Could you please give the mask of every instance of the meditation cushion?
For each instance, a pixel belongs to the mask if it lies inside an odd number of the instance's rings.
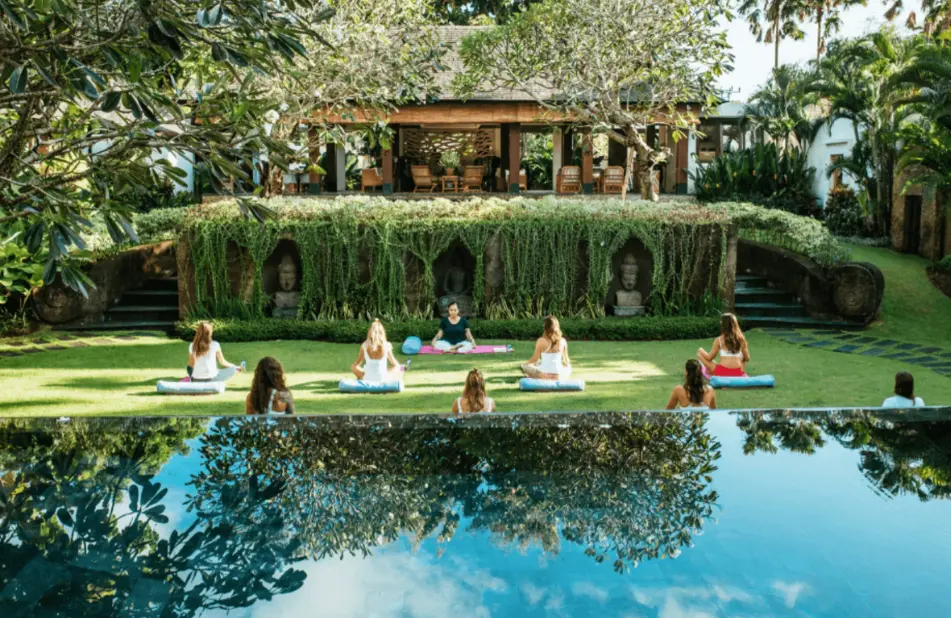
[[[578,379],[569,379],[557,380],[530,378],[522,378],[519,383],[520,390],[525,391],[582,391],[586,388],[584,380]]]
[[[773,388],[775,381],[773,375],[760,375],[758,376],[736,377],[727,377],[713,376],[710,380],[710,386],[714,388]]]
[[[157,382],[156,386],[158,394],[222,394],[225,390],[225,381],[197,382],[198,381],[187,382],[161,380]]]
[[[402,392],[403,388],[403,381],[392,381],[380,383],[370,383],[355,379],[344,379],[339,382],[339,391],[346,393],[379,393]]]
[[[410,336],[402,343],[402,353],[405,355],[414,355],[418,354],[422,346],[421,338],[414,336]]]

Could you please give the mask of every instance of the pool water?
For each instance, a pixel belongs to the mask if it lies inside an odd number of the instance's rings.
[[[916,413],[847,411],[490,415],[457,420],[431,416],[373,416],[292,418],[0,420],[0,617],[25,616],[349,616],[360,617],[619,616],[951,616],[951,545],[951,410],[929,410]]]

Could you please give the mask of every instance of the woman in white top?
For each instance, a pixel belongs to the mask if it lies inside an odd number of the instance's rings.
[[[452,414],[460,414],[486,412],[495,412],[495,405],[493,399],[487,397],[486,393],[484,377],[478,369],[474,368],[469,373],[466,379],[462,395],[454,403],[452,409]]]
[[[726,312],[721,318],[721,335],[714,341],[710,352],[708,353],[702,348],[698,349],[697,358],[707,369],[711,375],[723,377],[743,377],[745,373],[745,366],[750,360],[750,356],[747,342],[734,315]],[[714,362],[719,354],[719,362]]]
[[[520,366],[526,376],[532,378],[557,380],[569,377],[572,371],[568,354],[568,344],[561,331],[558,319],[553,316],[547,316],[544,323],[544,334],[536,342],[534,354],[528,362]]]
[[[369,328],[366,339],[361,345],[358,357],[352,365],[351,370],[358,379],[371,383],[381,383],[393,381],[401,381],[403,370],[393,354],[392,344],[387,339],[384,327],[376,318]],[[392,363],[392,369],[388,368]]]
[[[898,372],[895,377],[895,382],[894,395],[884,400],[881,407],[886,408],[903,408],[924,407],[925,404],[921,397],[916,397],[914,393],[914,380],[913,375],[907,372]]]
[[[198,324],[194,338],[189,348],[188,374],[192,381],[206,382],[213,381],[222,381],[231,377],[234,373],[242,370],[241,366],[236,366],[226,360],[223,355],[220,344],[212,339],[213,333],[213,328],[211,324],[203,321]],[[228,371],[219,372],[218,368],[219,364]]]
[[[279,361],[271,357],[265,357],[260,360],[256,368],[252,382],[251,389],[246,399],[246,414],[250,415],[261,414],[294,414],[293,398],[286,386],[283,369]]]
[[[685,363],[684,384],[675,386],[665,409],[670,410],[677,408],[685,409],[689,408],[696,409],[716,409],[716,400],[715,391],[709,386],[705,384],[700,363],[696,360],[691,359]]]

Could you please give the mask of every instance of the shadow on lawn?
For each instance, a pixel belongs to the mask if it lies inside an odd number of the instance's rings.
[[[164,377],[140,381],[130,381],[118,379],[110,379],[101,377],[91,378],[85,378],[79,377],[49,384],[49,387],[56,388],[63,388],[97,390],[121,391],[147,387],[154,387],[158,380],[179,381],[180,377],[176,376],[174,377]]]

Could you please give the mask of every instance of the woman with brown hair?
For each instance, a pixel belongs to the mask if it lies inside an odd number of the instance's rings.
[[[494,400],[487,396],[486,391],[484,376],[477,368],[473,368],[467,376],[462,395],[453,403],[452,413],[457,414],[486,412],[496,412]]]
[[[697,360],[691,359],[686,362],[684,376],[684,383],[674,387],[666,407],[667,411],[680,408],[716,409],[716,398],[714,390],[705,383],[702,373],[702,367]]]
[[[713,376],[728,377],[745,377],[745,366],[750,360],[750,356],[747,342],[740,328],[736,317],[730,313],[726,313],[721,317],[720,336],[713,341],[712,350],[708,353],[702,348],[698,349],[697,358]],[[714,361],[719,353],[719,363]]]
[[[213,340],[213,327],[209,322],[201,321],[198,325],[192,342],[189,346],[188,374],[191,380],[200,382],[225,381],[238,371],[242,371],[243,367],[237,366],[227,361],[224,357],[219,343]],[[227,370],[219,373],[218,364]]]
[[[559,322],[556,317],[550,315],[545,318],[543,335],[537,339],[533,356],[527,363],[521,365],[522,372],[530,378],[557,380],[570,377],[572,370],[568,353],[568,344],[561,331]]]
[[[279,361],[271,357],[264,357],[259,362],[255,370],[250,391],[246,399],[246,414],[250,415],[259,414],[294,414],[293,398],[286,386],[283,369]]]

